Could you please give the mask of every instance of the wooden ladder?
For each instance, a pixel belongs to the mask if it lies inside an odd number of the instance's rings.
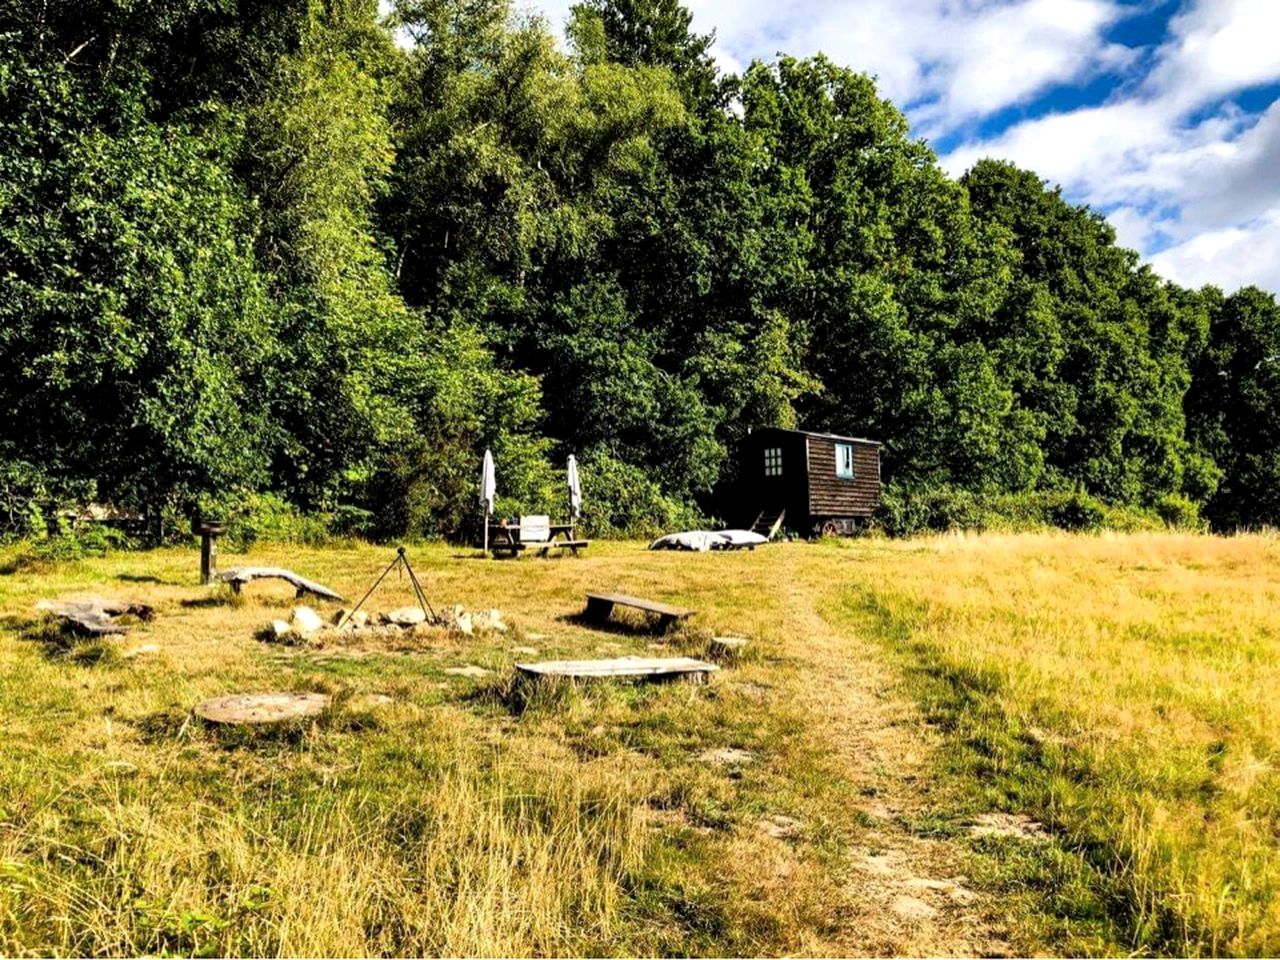
[[[760,513],[751,527],[751,531],[766,536],[767,540],[772,540],[781,528],[785,518],[785,509],[773,514],[765,510]]]

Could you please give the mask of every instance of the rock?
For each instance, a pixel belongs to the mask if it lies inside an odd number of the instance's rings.
[[[733,767],[745,765],[754,761],[754,756],[748,751],[735,748],[726,747],[706,750],[697,759],[719,766],[729,766]]]
[[[443,672],[450,675],[474,678],[481,678],[490,675],[491,671],[475,665],[467,665],[459,667],[446,668]]]
[[[121,653],[124,659],[133,659],[142,656],[152,655],[160,652],[160,647],[156,644],[144,644]]]
[[[372,710],[391,705],[395,702],[393,698],[385,694],[369,693],[355,696],[346,705],[348,709],[358,711]]]
[[[351,611],[345,608],[340,608],[333,616],[331,622],[335,626],[342,626],[349,616]]]
[[[279,619],[271,621],[270,629],[275,639],[282,640],[286,638],[290,633],[292,628],[289,623]]]
[[[1043,840],[1048,838],[1048,833],[1043,825],[1023,814],[990,813],[977,816],[969,830],[970,834],[975,837],[986,837],[991,836],[1030,840]]]
[[[453,628],[466,635],[470,636],[474,634],[474,623],[471,615],[464,610],[455,617],[452,626]]]
[[[964,905],[973,902],[976,898],[976,894],[955,881],[914,877],[907,880],[907,886],[921,890],[934,891],[944,894],[955,903]]]
[[[401,627],[411,627],[425,622],[427,618],[426,612],[419,607],[412,607],[406,606],[389,611],[383,615],[387,622],[393,625]]]
[[[761,831],[777,839],[786,839],[794,836],[799,832],[801,825],[800,821],[788,816],[778,814],[774,814],[761,819],[758,825]]]
[[[309,634],[321,629],[326,625],[316,612],[307,606],[298,606],[292,611],[291,625],[293,630],[301,635]]]
[[[351,617],[351,623],[357,628],[363,628],[367,626],[370,618],[368,612],[364,611],[356,611]]]
[[[502,618],[501,612],[496,607],[488,610],[476,611],[472,616],[473,627],[477,630],[483,631],[490,630],[496,632],[506,632],[508,628]]]
[[[918,898],[906,895],[898,895],[891,904],[891,910],[903,919],[916,921],[927,920],[936,916],[938,912],[936,908]]]

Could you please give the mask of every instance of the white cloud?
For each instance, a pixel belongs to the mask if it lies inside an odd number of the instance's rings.
[[[713,53],[723,69],[739,73],[752,59],[772,60],[779,52],[804,57],[823,51],[837,63],[878,75],[882,92],[902,105],[916,105],[912,118],[919,124],[939,130],[1023,102],[1052,85],[1080,81],[1128,62],[1130,50],[1103,41],[1102,34],[1124,11],[1118,0],[847,0],[833,3],[820,0],[686,0],[696,31],[717,33]],[[556,28],[567,21],[570,0],[525,0],[528,8],[541,10]]]
[[[985,141],[966,143],[942,159],[950,171],[960,172],[985,155],[1010,159],[1063,186],[1069,195],[1108,211],[1122,240],[1151,255],[1153,265],[1174,280],[1198,284],[1215,277],[1226,287],[1252,281],[1280,291],[1280,271],[1274,266],[1280,229],[1274,215],[1280,208],[1280,101],[1261,114],[1247,114],[1222,98],[1280,78],[1280,45],[1273,42],[1280,20],[1280,4],[1270,0],[1200,0],[1172,20],[1169,39],[1157,50],[1150,72],[1121,97],[1103,105],[1045,116],[1020,123]]]
[[[752,58],[770,60],[780,52],[801,56],[824,52],[837,62],[878,76],[882,93],[906,108],[917,132],[935,139],[960,132],[1008,107],[1030,103],[1055,86],[1083,84],[1104,73],[1123,77],[1124,83],[1107,103],[1027,120],[987,139],[964,142],[942,161],[957,174],[985,155],[1007,158],[1062,186],[1069,197],[1108,211],[1122,242],[1135,246],[1172,278],[1196,283],[1215,274],[1226,287],[1243,280],[1280,288],[1276,273],[1276,211],[1280,209],[1280,103],[1261,114],[1245,114],[1225,100],[1241,91],[1280,79],[1280,0],[1184,0],[1161,46],[1147,55],[1106,41],[1108,28],[1137,9],[1119,0],[687,0],[696,31],[717,33],[714,54],[723,68],[739,72]],[[558,26],[564,24],[571,0],[526,0]]]
[[[1151,258],[1152,266],[1164,276],[1190,287],[1213,284],[1229,291],[1245,285],[1254,284],[1273,291],[1280,291],[1280,205],[1257,219],[1241,225],[1200,233],[1182,243],[1164,250]]]

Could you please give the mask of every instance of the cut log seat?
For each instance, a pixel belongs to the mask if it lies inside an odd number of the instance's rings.
[[[655,681],[678,680],[695,683],[704,683],[709,675],[719,669],[716,665],[685,657],[665,658],[622,657],[602,660],[571,660],[516,664],[517,671],[526,676],[537,678],[594,679],[639,679]]]
[[[237,595],[244,584],[257,579],[278,579],[286,581],[295,587],[298,595],[311,594],[322,598],[340,601],[344,598],[328,587],[302,577],[296,573],[285,568],[263,567],[240,567],[218,573],[218,579],[229,584]]]
[[[603,594],[587,593],[586,598],[585,618],[602,622],[608,619],[615,605],[626,606],[657,615],[659,629],[664,632],[676,622],[691,617],[695,611],[676,607],[663,603],[621,594]]]

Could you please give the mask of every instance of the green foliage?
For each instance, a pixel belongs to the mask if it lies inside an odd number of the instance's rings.
[[[223,521],[226,525],[226,533],[222,542],[232,550],[243,552],[260,542],[317,545],[331,540],[330,529],[331,516],[317,513],[304,514],[276,493],[245,491],[234,495],[205,499],[199,506],[199,516]],[[174,518],[173,528],[182,536],[188,528],[181,518]]]
[[[1203,485],[1211,492],[1203,512],[1217,529],[1280,524],[1280,361],[1280,306],[1273,295],[1247,287],[1226,298],[1211,287],[1202,293],[1210,315],[1208,343],[1195,364],[1193,383],[1187,399],[1188,433],[1202,459],[1221,471],[1221,486]]]
[[[1080,490],[1054,490],[1011,493],[982,493],[950,486],[910,486],[891,484],[884,488],[881,506],[873,520],[873,529],[895,537],[962,531],[989,531],[1018,532],[1052,528],[1076,531],[1112,530],[1126,532],[1161,529],[1166,525],[1184,529],[1196,529],[1199,523],[1194,504],[1183,497],[1168,497],[1153,509],[1109,505]]]
[[[306,515],[375,539],[475,535],[478,461],[486,445],[498,458],[501,512],[561,512],[563,485],[551,463],[573,451],[599,465],[597,533],[686,525],[735,484],[734,448],[753,427],[796,426],[883,439],[887,529],[912,531],[1011,523],[1196,525],[1199,507],[1216,528],[1280,522],[1276,301],[1262,291],[1184,291],[1157,279],[1096,212],[1068,204],[1033,173],[985,160],[955,182],[869,77],[820,57],[751,64],[740,76],[721,76],[678,0],[586,0],[573,6],[566,51],[543,20],[516,15],[508,0],[400,0],[386,24],[375,0],[241,4],[193,0],[155,10],[131,0],[0,2],[0,401],[11,415],[0,445],[0,535],[21,538],[43,527],[49,505],[77,490],[136,515],[183,517],[199,502],[244,504],[243,537],[313,537]]]
[[[664,495],[660,486],[642,469],[614,458],[600,448],[583,452],[580,470],[584,498],[583,521],[586,535],[599,537],[618,536],[649,538],[672,530],[695,529],[707,525],[707,519],[686,503]]]

